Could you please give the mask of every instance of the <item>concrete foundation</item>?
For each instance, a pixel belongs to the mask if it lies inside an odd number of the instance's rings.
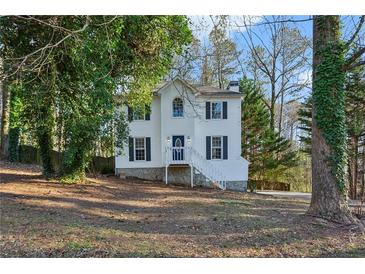
[[[156,168],[116,168],[116,174],[123,178],[137,178],[145,180],[165,181],[165,167],[160,167]],[[191,186],[191,171],[190,166],[170,166],[168,169],[168,183],[172,184]],[[204,175],[194,168],[193,172],[194,186],[199,186],[209,188],[214,188],[213,184],[209,181],[208,181]],[[243,192],[247,190],[247,182],[241,181],[231,181],[226,183],[226,190],[241,191]]]

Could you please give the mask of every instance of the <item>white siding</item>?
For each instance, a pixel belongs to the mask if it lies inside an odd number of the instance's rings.
[[[161,159],[161,138],[160,131],[161,125],[160,98],[155,97],[152,102],[151,109],[151,113],[150,120],[146,121],[132,121],[129,126],[130,130],[130,137],[151,137],[151,161],[129,161],[128,145],[127,144],[123,150],[122,155],[116,156],[116,168],[124,168],[147,167],[160,167],[162,162]],[[127,115],[127,107],[122,107],[125,112]]]
[[[233,97],[210,98],[201,96],[196,97],[191,89],[182,84],[179,80],[173,83],[166,86],[153,98],[151,112],[151,120],[147,121],[133,121],[130,125],[130,135],[133,137],[151,137],[151,161],[129,161],[128,152],[128,147],[125,148],[122,156],[116,156],[116,168],[132,168],[155,167],[163,167],[165,162],[165,148],[167,136],[172,139],[172,135],[185,135],[185,146],[187,143],[187,137],[191,138],[193,148],[199,152],[205,159],[206,155],[206,136],[228,136],[228,160],[209,160],[224,174],[228,180],[235,181],[246,181],[248,176],[248,162],[240,157],[241,147],[241,99],[237,97]],[[227,113],[228,119],[212,120],[213,119],[206,120],[205,113],[205,101],[227,101]],[[178,96],[184,98],[184,118],[174,118],[172,115],[172,100]],[[125,107],[123,111],[127,111]]]
[[[176,82],[174,85],[170,85],[161,91],[161,144],[162,142],[161,150],[161,154],[163,155],[161,164],[165,162],[165,150],[166,140],[169,136],[172,140],[172,135],[185,135],[185,146],[188,135],[193,139],[194,133],[194,112],[191,104],[187,101],[191,100],[195,100],[191,90],[186,89],[180,82]],[[172,114],[172,101],[177,97],[182,97],[184,101],[184,117],[180,118],[174,118]]]

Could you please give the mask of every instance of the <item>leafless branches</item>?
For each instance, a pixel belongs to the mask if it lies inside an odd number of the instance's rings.
[[[347,71],[354,69],[354,68],[365,64],[365,59],[363,60],[359,60],[359,58],[361,58],[365,52],[365,47],[362,47],[357,50],[349,57],[347,58],[343,67],[344,70]]]
[[[282,19],[282,17],[273,17],[271,21],[268,17],[262,17],[265,32],[261,35],[257,29],[253,29],[250,22],[251,18],[246,16],[242,18],[244,29],[240,34],[248,49],[248,63],[251,68],[260,72],[251,71],[255,76],[261,79],[257,79],[268,92],[268,100],[263,101],[270,111],[271,121],[271,127],[274,127],[275,113],[277,102],[280,98],[279,132],[281,127],[281,118],[283,107],[285,103],[284,98],[289,95],[294,96],[308,85],[309,80],[301,81],[300,77],[305,71],[309,70],[308,61],[308,51],[310,43],[307,38],[303,37],[298,29],[289,27],[287,23],[293,21],[289,19]]]
[[[62,44],[66,40],[86,30],[89,25],[90,21],[90,17],[86,16],[84,25],[80,29],[74,30],[70,30],[33,17],[19,17],[26,20],[33,20],[39,23],[49,26],[54,29],[59,29],[66,32],[67,34],[56,42],[52,42],[54,38],[54,30],[48,43],[33,51],[24,56],[6,59],[5,58],[5,62],[10,63],[12,66],[13,71],[3,76],[3,78],[10,77],[18,73],[20,70],[25,69],[39,72],[45,63],[47,63],[52,50],[56,48]],[[35,60],[31,60],[31,59],[36,56]]]
[[[365,21],[365,16],[363,16],[365,15],[361,16],[358,24],[355,31],[349,40],[346,42],[345,47],[348,48],[354,41],[357,37]]]

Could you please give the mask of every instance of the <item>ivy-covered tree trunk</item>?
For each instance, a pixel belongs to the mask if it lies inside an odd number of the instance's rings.
[[[36,134],[39,147],[43,170],[43,174],[48,177],[52,176],[55,172],[53,164],[51,157],[53,146],[53,132],[54,122],[52,110],[52,106],[49,104],[46,106],[42,106],[39,111],[41,121],[39,121],[39,124],[36,130]]]
[[[39,145],[41,160],[42,161],[43,173],[46,177],[52,176],[53,172],[54,174],[54,169],[53,164],[51,159],[52,147],[52,134],[45,128],[43,129],[38,129],[37,133],[37,137]]]
[[[348,207],[347,200],[346,177],[346,163],[347,159],[346,146],[345,96],[344,91],[344,84],[345,74],[342,69],[344,62],[344,51],[343,46],[340,41],[340,20],[339,16],[314,16],[313,27],[313,99],[312,122],[312,195],[311,203],[308,213],[312,215],[327,219],[333,221],[346,224],[353,223],[354,219]]]

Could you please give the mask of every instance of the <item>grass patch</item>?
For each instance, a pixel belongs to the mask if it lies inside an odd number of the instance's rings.
[[[235,205],[242,206],[251,206],[251,203],[239,200],[227,199],[221,199],[220,202],[221,204],[226,205],[230,205],[237,206]]]
[[[86,241],[80,241],[82,242],[76,241],[70,241],[66,243],[65,247],[68,249],[73,250],[71,251],[76,251],[84,249],[92,249],[93,247],[93,246],[90,242]]]

